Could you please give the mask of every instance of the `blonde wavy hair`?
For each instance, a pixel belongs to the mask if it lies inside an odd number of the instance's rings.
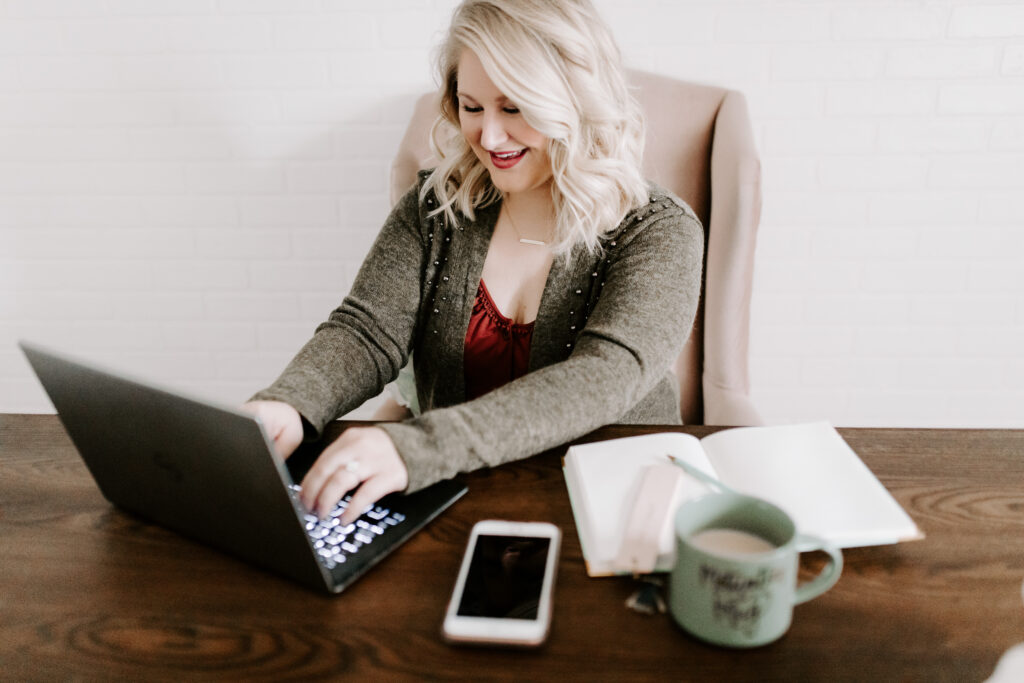
[[[593,253],[600,249],[600,238],[616,227],[630,210],[649,201],[641,167],[645,127],[640,107],[627,88],[616,43],[589,0],[465,0],[454,11],[447,37],[438,49],[437,68],[440,84],[440,114],[431,131],[431,147],[440,162],[424,184],[423,195],[433,191],[439,204],[434,213],[443,213],[450,225],[459,224],[459,213],[474,221],[476,210],[500,200],[502,193],[491,183],[489,174],[460,133],[457,70],[463,49],[473,50],[493,82],[519,109],[526,122],[547,137],[553,177],[551,189],[556,218],[554,248],[555,253],[566,253],[579,243]]]

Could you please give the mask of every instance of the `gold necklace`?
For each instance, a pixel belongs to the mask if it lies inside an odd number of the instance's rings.
[[[506,203],[506,214],[513,229],[517,236],[519,243],[536,246],[546,246],[547,243],[544,241],[526,238],[522,236],[512,216],[511,208]]]

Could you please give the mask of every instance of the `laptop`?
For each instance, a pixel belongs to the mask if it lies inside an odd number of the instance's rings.
[[[143,518],[321,591],[340,593],[467,492],[464,484],[448,479],[411,494],[390,494],[365,511],[356,523],[343,528],[338,520],[346,500],[322,522],[305,510],[298,498],[298,483],[313,458],[296,453],[286,462],[276,454],[257,418],[235,408],[219,406],[93,366],[24,340],[19,344],[54,405],[65,428],[103,495],[112,503]]]

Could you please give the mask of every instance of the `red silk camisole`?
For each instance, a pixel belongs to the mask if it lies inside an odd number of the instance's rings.
[[[466,399],[471,400],[523,375],[528,371],[529,358],[534,322],[522,324],[514,322],[500,313],[490,296],[482,279],[478,289],[465,339],[464,352],[464,368]]]

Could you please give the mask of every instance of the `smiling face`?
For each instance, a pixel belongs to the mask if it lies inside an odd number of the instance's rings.
[[[460,58],[457,72],[460,131],[479,160],[489,172],[492,182],[503,194],[518,193],[548,187],[552,178],[551,163],[547,150],[548,138],[527,124],[515,104],[506,97],[491,80],[476,54],[472,50],[464,49]]]

